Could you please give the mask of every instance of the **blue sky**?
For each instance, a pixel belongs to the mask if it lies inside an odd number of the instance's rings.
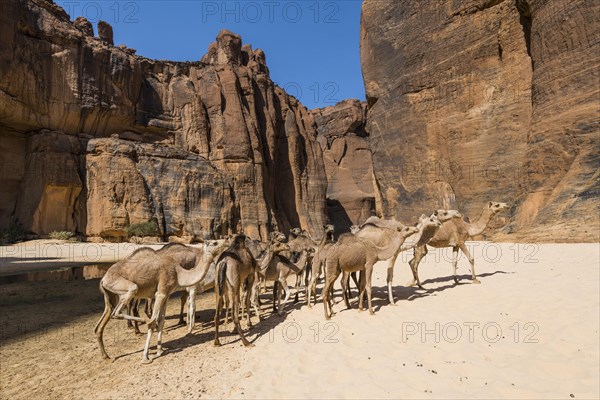
[[[328,106],[347,98],[364,99],[364,88],[360,66],[359,41],[361,0],[327,1],[261,1],[168,1],[164,0],[120,1],[93,1],[59,0],[59,4],[69,13],[72,20],[81,15],[92,21],[96,32],[96,23],[100,18],[113,25],[115,45],[124,44],[137,50],[138,54],[151,58],[181,61],[194,61],[200,59],[221,29],[228,29],[241,35],[243,42],[265,51],[272,79],[309,108]]]

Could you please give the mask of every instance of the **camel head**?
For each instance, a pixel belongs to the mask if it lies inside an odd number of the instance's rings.
[[[302,229],[297,227],[293,228],[290,231],[291,234],[297,237],[298,236],[302,234]]]
[[[496,202],[489,201],[486,207],[490,210],[495,214],[502,211],[507,210],[511,207],[506,203]]]
[[[350,232],[353,234],[357,233],[361,228],[359,225],[352,225],[350,228]]]
[[[271,250],[276,254],[285,251],[290,251],[290,248],[288,244],[276,241],[277,242],[272,242],[270,245]]]
[[[271,232],[270,236],[270,240],[273,242],[284,242],[287,240],[286,236],[282,233],[278,231],[273,231],[275,232]]]
[[[333,233],[335,229],[333,225],[331,224],[324,224],[323,227],[325,235]]]
[[[438,218],[440,222],[444,222],[449,220],[453,218],[462,218],[462,214],[459,211],[455,210],[446,210],[440,209],[434,211],[434,215]]]
[[[400,229],[399,230],[399,231],[404,238],[407,238],[412,235],[418,232],[419,230],[419,228],[415,226],[407,226]]]
[[[205,250],[204,254],[213,257],[217,257],[227,249],[231,245],[230,240],[226,239],[219,240],[211,240],[205,241],[204,246]]]
[[[423,214],[419,217],[419,221],[417,225],[417,228],[422,227],[426,228],[429,227],[438,227],[438,228],[442,226],[442,224],[436,215],[432,214],[429,217]]]

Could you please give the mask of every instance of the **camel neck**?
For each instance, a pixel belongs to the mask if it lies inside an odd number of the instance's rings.
[[[397,255],[404,241],[404,237],[398,232],[394,232],[392,239],[389,244],[382,248],[378,248],[378,258],[381,260],[386,260]]]
[[[215,257],[214,253],[208,253],[205,257],[198,255],[199,259],[196,264],[194,268],[190,270],[186,270],[178,266],[177,267],[177,282],[179,287],[185,287],[194,286],[203,280],[207,273],[209,268]]]
[[[466,224],[468,233],[470,237],[476,236],[481,234],[486,229],[494,214],[490,209],[486,207],[482,212],[478,220],[472,224]]]
[[[270,246],[269,246],[264,252],[259,262],[259,266],[260,270],[263,270],[267,268],[272,259],[274,255],[274,253]]]

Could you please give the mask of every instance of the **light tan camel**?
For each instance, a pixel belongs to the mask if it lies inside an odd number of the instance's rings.
[[[206,256],[207,250],[211,247],[215,247],[224,244],[225,240],[217,240],[205,242],[201,248],[172,243],[165,246],[157,252],[174,258],[184,269],[191,269],[196,264],[198,259]],[[181,297],[181,304],[179,325],[184,325],[183,311],[186,301],[188,302],[188,329],[187,334],[191,333],[195,323],[195,317],[196,309],[195,298],[197,293],[201,293],[214,287],[215,275],[215,262],[210,264],[206,275],[199,283],[193,286],[186,288]]]
[[[367,240],[380,247],[384,246],[391,240],[393,236],[406,232],[406,226],[398,221],[381,219],[377,217],[370,217],[364,225],[354,234],[363,239]],[[436,229],[440,227],[442,222],[452,219],[457,219],[463,217],[457,210],[436,210],[430,218],[422,215],[419,220],[417,227],[418,231],[414,243],[417,243],[424,234],[427,235],[432,229]],[[400,252],[413,248],[415,244],[411,245],[403,245],[387,262],[387,275],[386,279],[388,291],[388,300],[390,304],[395,305],[392,288],[394,268],[398,256]]]
[[[313,297],[316,304],[316,284],[319,277],[323,270],[324,263],[328,249],[334,244],[334,226],[330,224],[323,226],[324,230],[324,234],[317,246],[314,253],[309,273],[310,277],[310,281],[306,285],[306,297],[308,307],[312,308],[312,300],[311,296]]]
[[[275,255],[265,269],[261,269],[256,273],[266,281],[270,281],[274,282],[273,297],[273,310],[281,316],[286,303],[289,299],[291,292],[287,284],[287,278],[293,274],[299,276],[307,265],[307,260],[314,251],[314,248],[308,248],[301,251],[300,257],[295,263],[290,261],[288,258],[280,254]],[[284,291],[285,297],[283,303],[281,303],[277,288],[280,285]],[[297,278],[295,290],[297,293],[299,289],[299,282]],[[258,292],[254,290],[254,296],[258,296]]]
[[[476,276],[474,260],[465,243],[468,239],[483,233],[491,220],[496,213],[509,209],[508,203],[488,202],[484,207],[480,217],[478,221],[470,224],[461,219],[452,219],[443,223],[441,228],[435,232],[428,241],[423,240],[415,247],[414,254],[414,258],[409,262],[413,275],[413,280],[406,286],[412,286],[417,284],[419,288],[423,288],[418,275],[418,266],[421,260],[427,253],[427,245],[437,248],[452,247],[453,251],[452,261],[454,272],[454,281],[458,284],[458,279],[456,274],[459,248],[463,252],[468,259],[471,266],[472,282],[476,284],[480,283]]]
[[[175,259],[148,248],[139,249],[125,259],[111,266],[100,282],[99,288],[104,297],[105,303],[105,309],[94,330],[96,335],[103,358],[109,358],[105,350],[103,342],[103,332],[106,325],[111,318],[131,320],[148,324],[147,338],[142,357],[142,363],[149,363],[148,353],[152,332],[156,330],[158,342],[156,358],[163,354],[162,341],[162,334],[168,297],[174,292],[183,288],[195,285],[204,278],[212,261],[226,247],[225,243],[220,246],[211,247],[205,257],[200,257],[192,270],[183,269]],[[154,298],[154,305],[151,319],[144,319],[126,314],[122,312],[133,299],[147,299]]]
[[[239,322],[239,305],[242,285],[246,281],[249,292],[254,284],[255,273],[261,265],[267,266],[275,252],[288,249],[286,244],[278,242],[272,242],[263,255],[257,261],[246,246],[246,236],[241,234],[235,237],[231,245],[219,258],[216,268],[216,274],[217,278],[215,288],[216,303],[215,320],[215,346],[220,346],[219,332],[220,317],[225,297],[232,307],[232,316],[235,328],[240,336],[243,344],[248,347],[254,346],[246,339]],[[246,319],[249,327],[251,327],[250,308],[251,295],[247,294],[244,300],[246,311]],[[260,320],[260,312],[253,301],[255,312]]]
[[[419,231],[416,227],[408,227],[397,235],[393,235],[384,247],[380,247],[369,241],[350,234],[342,235],[336,244],[328,250],[325,261],[325,285],[323,289],[323,300],[326,320],[334,315],[331,302],[331,292],[333,284],[341,272],[349,273],[361,271],[361,276],[359,282],[359,310],[362,310],[364,293],[366,287],[369,311],[374,314],[371,301],[371,284],[373,265],[380,260],[386,260],[394,256],[399,250],[407,237]],[[346,300],[346,281],[342,278],[342,290]]]

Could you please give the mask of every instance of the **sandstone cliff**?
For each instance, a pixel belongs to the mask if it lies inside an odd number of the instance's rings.
[[[226,31],[221,32],[200,62],[157,61],[137,56],[132,48],[112,46],[112,29],[105,23],[99,24],[100,38],[94,38],[90,23],[81,17],[72,24],[66,12],[49,0],[11,0],[3,3],[0,24],[0,151],[2,158],[0,224],[5,226],[11,218],[18,218],[30,233],[45,234],[53,230],[70,230],[89,236],[123,236],[125,228],[134,223],[156,221],[163,237],[178,236],[188,239],[244,231],[254,237],[264,237],[270,228],[285,230],[299,226],[318,236],[326,217],[325,200],[327,181],[313,116],[307,109],[271,81],[263,52],[242,44],[240,36]]]
[[[361,59],[369,108],[366,128],[371,137],[375,171],[382,195],[378,205],[385,213],[406,220],[426,209],[437,207],[458,207],[473,219],[487,200],[506,201],[515,204],[508,216],[495,221],[495,226],[505,226],[504,233],[518,232],[521,239],[598,240],[599,148],[598,114],[600,49],[599,3],[593,0],[559,1],[525,0],[469,0],[449,2],[424,2],[364,0],[361,27]],[[545,234],[552,226],[552,238]]]
[[[336,232],[348,232],[350,225],[363,223],[367,218],[375,213],[375,199],[378,192],[374,176],[372,156],[365,127],[366,121],[366,104],[352,99],[343,101],[334,106],[311,110],[317,126],[318,140],[322,147],[325,166],[328,181],[327,196],[328,215],[331,222],[336,228]]]

